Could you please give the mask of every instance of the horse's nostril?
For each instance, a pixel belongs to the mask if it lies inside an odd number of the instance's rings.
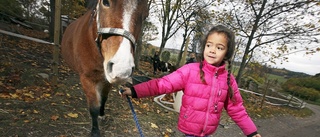
[[[109,61],[107,65],[107,72],[110,73],[112,72],[112,68],[114,64],[114,63]]]

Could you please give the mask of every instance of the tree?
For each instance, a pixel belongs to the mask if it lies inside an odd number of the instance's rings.
[[[157,26],[153,24],[153,23],[148,20],[146,20],[144,21],[143,34],[142,41],[146,42],[149,41],[155,40],[157,35],[158,35],[159,31],[158,33],[158,29]]]
[[[153,1],[153,7],[154,11],[152,13],[157,15],[153,15],[156,17],[158,17],[159,20],[161,25],[161,41],[159,54],[160,52],[160,55],[167,42],[179,29],[177,22],[177,19],[178,21],[180,14],[179,16],[178,10],[181,6],[182,2],[182,0],[161,0],[159,1]],[[160,9],[157,8],[161,7],[160,8]],[[160,12],[157,11],[161,10],[160,11]]]
[[[143,37],[141,36],[144,36],[144,32],[145,34],[144,30],[149,30],[150,27],[150,31],[146,31],[148,32],[152,31],[151,32],[155,29],[151,27],[153,26],[150,24],[145,20],[144,21],[141,27],[142,31],[140,32],[140,36],[137,41],[137,45],[135,50],[134,61],[134,62],[136,65],[135,69],[138,70],[139,70],[139,64],[142,48],[143,45],[147,45],[147,43],[143,41]],[[148,3],[148,11],[149,11],[151,3],[151,1],[149,0]]]
[[[179,20],[178,18],[178,23],[182,31],[182,41],[179,54],[178,55],[178,63],[177,61],[176,66],[177,68],[181,64],[181,60],[183,52],[185,48],[185,46],[191,45],[191,48],[190,48],[192,52],[196,53],[197,49],[197,46],[201,45],[200,44],[201,38],[206,30],[205,27],[206,29],[207,24],[211,24],[210,21],[212,18],[212,16],[210,16],[208,7],[212,4],[212,2],[208,2],[195,0],[196,1],[188,1],[182,4],[178,11],[179,11],[181,16]],[[188,38],[192,37],[190,36],[193,36],[192,44],[186,43]]]
[[[67,16],[71,19],[77,18],[83,15],[87,10],[85,7],[85,0],[61,0],[62,4],[61,15],[69,15]]]
[[[196,0],[188,4],[185,4],[181,5],[181,7],[177,10],[180,12],[182,20],[178,20],[178,22],[183,30],[182,35],[182,41],[179,54],[178,55],[178,61],[175,66],[178,68],[180,64],[183,52],[183,49],[185,49],[185,45],[186,46],[190,44],[186,43],[188,38],[190,38],[190,36],[195,30],[195,19],[196,11],[194,10],[192,5],[195,5]]]
[[[49,24],[51,15],[50,11],[49,7],[50,9],[50,2],[46,1],[44,1],[41,5],[41,7],[39,9],[40,14],[45,18],[45,22],[48,24]]]
[[[0,12],[3,13],[7,14],[11,16],[19,17],[23,17],[23,10],[21,6],[18,1],[14,0],[1,0],[0,3]]]
[[[26,19],[32,21],[31,19],[38,14],[37,11],[37,10],[39,7],[38,3],[37,5],[37,0],[19,0],[20,3],[25,10],[24,15]]]
[[[160,54],[165,46],[168,40],[177,34],[183,33],[182,34],[182,41],[180,49],[180,52],[178,56],[178,60],[181,60],[182,52],[186,43],[185,43],[190,36],[196,31],[197,23],[202,24],[201,22],[196,20],[197,19],[205,16],[202,14],[206,8],[214,2],[210,1],[204,1],[192,0],[188,1],[176,0],[162,0],[158,1],[153,1],[154,9],[155,9],[153,13],[157,15],[152,15],[158,17],[159,21],[161,25],[161,35]],[[208,14],[204,14],[208,17],[210,15]],[[191,49],[196,50],[196,47]],[[179,63],[178,61],[176,65],[180,64]]]
[[[294,1],[290,0],[274,1],[269,1],[265,0],[259,1],[250,1],[244,0],[236,1],[230,0],[223,3],[219,3],[222,8],[224,4],[224,9],[217,11],[216,10],[217,20],[233,29],[236,33],[238,39],[244,39],[245,44],[240,47],[243,52],[241,63],[236,79],[240,84],[240,79],[244,73],[246,65],[255,57],[260,56],[262,54],[266,56],[261,60],[267,60],[272,62],[277,58],[288,59],[282,55],[287,55],[296,51],[306,51],[307,54],[317,52],[315,51],[320,51],[320,47],[310,45],[313,43],[318,43],[320,26],[316,23],[319,22],[319,2],[312,0]]]
[[[308,100],[315,101],[319,99],[320,99],[320,79],[316,77],[310,77],[306,78],[292,78],[288,79],[285,83],[282,84],[282,88],[283,90],[292,94],[298,95],[300,97]]]

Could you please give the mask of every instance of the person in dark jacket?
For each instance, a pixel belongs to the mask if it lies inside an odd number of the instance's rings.
[[[159,54],[159,51],[156,51],[152,59],[153,67],[153,74],[157,74],[156,73],[159,68],[160,60]]]
[[[189,58],[186,62],[186,64],[197,62],[195,53],[191,52],[193,53],[190,53],[190,57]]]

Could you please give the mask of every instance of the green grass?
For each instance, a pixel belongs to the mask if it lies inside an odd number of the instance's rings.
[[[278,80],[278,83],[281,84],[287,81],[287,79],[282,76],[280,76],[272,74],[268,74],[268,79],[273,80]]]

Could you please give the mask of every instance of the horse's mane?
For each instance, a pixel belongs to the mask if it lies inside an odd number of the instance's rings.
[[[97,4],[98,0],[86,0],[86,5],[87,9],[91,10],[95,9]]]
[[[89,20],[89,25],[92,25],[92,23],[94,16],[93,16],[95,13],[96,6],[98,2],[98,0],[86,0],[85,3],[87,9],[90,10],[91,10],[91,16]]]

